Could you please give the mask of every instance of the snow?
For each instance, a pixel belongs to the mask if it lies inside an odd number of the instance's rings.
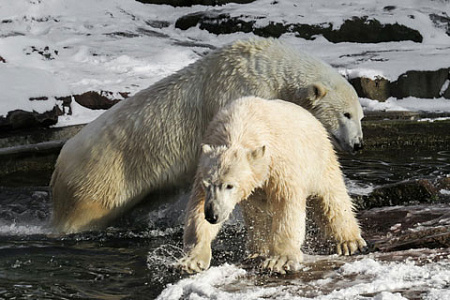
[[[346,263],[325,278],[307,281],[298,280],[286,278],[285,285],[276,287],[270,286],[257,286],[252,280],[250,273],[236,266],[225,264],[221,266],[211,268],[198,274],[168,285],[159,296],[159,300],[198,299],[241,299],[245,300],[256,299],[283,299],[290,300],[313,299],[323,300],[350,299],[407,299],[397,291],[406,291],[412,289],[429,288],[429,292],[424,295],[424,299],[449,299],[450,295],[448,288],[450,281],[450,261],[446,258],[437,263],[427,263],[421,265],[409,260],[402,262],[382,262],[369,257]],[[315,288],[322,291],[326,291],[328,286],[341,286],[342,288],[333,289],[328,293],[319,293],[315,295],[306,297],[308,291]]]
[[[30,235],[45,234],[49,234],[50,232],[49,230],[44,227],[46,226],[34,225],[20,225],[13,223],[11,224],[0,224],[0,237],[3,236],[17,236]]]
[[[422,111],[439,113],[440,112],[450,112],[450,100],[444,98],[426,99],[421,99],[413,97],[409,97],[401,99],[397,99],[392,97],[383,102],[378,101],[365,98],[360,98],[360,102],[362,106],[365,111]]]
[[[213,268],[207,271],[186,279],[181,280],[175,284],[169,286],[159,295],[157,299],[166,300],[173,300],[182,299],[187,294],[195,295],[197,299],[210,299],[214,298],[221,299],[243,299],[241,298],[233,297],[228,293],[222,292],[214,286],[231,284],[246,273],[245,270],[226,264],[225,265]],[[244,295],[239,295],[240,297]]]
[[[435,24],[429,18],[430,14],[450,15],[450,6],[447,1],[395,1],[395,9],[384,9],[394,4],[387,0],[372,1],[366,0],[354,2],[346,0],[330,1],[260,0],[246,5],[230,4],[218,7],[193,6],[176,8],[166,5],[146,5],[130,0],[18,0],[14,1],[0,0],[0,55],[6,62],[0,64],[0,117],[15,109],[42,112],[62,104],[58,97],[80,94],[90,91],[126,92],[131,95],[193,62],[214,48],[219,47],[234,40],[254,36],[250,34],[238,33],[216,36],[196,27],[184,31],[174,28],[175,20],[189,13],[208,10],[225,12],[232,16],[264,16],[257,20],[257,25],[262,26],[270,22],[313,24],[331,23],[337,29],[344,21],[354,16],[374,18],[385,24],[399,23],[420,31],[424,39],[421,44],[409,41],[371,44],[339,43],[334,45],[319,35],[314,41],[297,38],[294,34],[285,34],[280,38],[295,47],[313,53],[334,66],[349,78],[363,76],[374,78],[381,76],[393,81],[408,70],[434,70],[450,67],[450,38],[443,27]],[[423,99],[392,100],[385,103],[369,103],[363,99],[367,109],[388,110],[417,110],[450,111],[449,101],[442,99],[423,104]],[[104,111],[91,111],[78,106],[72,101],[74,114],[70,116],[61,116],[57,126],[64,126],[87,123],[99,116]],[[47,96],[47,100],[28,100]]]
[[[59,117],[58,122],[55,127],[62,127],[81,124],[86,124],[94,120],[106,110],[91,110],[80,105],[76,101],[72,101],[71,105],[72,111],[72,115],[64,115]]]

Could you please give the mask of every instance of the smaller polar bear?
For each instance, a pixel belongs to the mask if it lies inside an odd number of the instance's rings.
[[[318,220],[327,235],[335,239],[338,254],[350,255],[366,246],[353,210],[352,202],[346,190],[339,164],[326,130],[320,122],[310,113],[299,106],[280,100],[269,100],[253,97],[246,97],[233,102],[220,111],[209,125],[203,142],[202,151],[191,196],[188,204],[185,222],[184,245],[186,256],[177,263],[180,268],[189,273],[202,271],[209,267],[211,258],[211,244],[222,224],[229,216],[237,203],[241,205],[249,236],[247,247],[251,257],[266,256],[261,267],[270,271],[283,274],[287,272],[299,270],[302,259],[301,247],[305,237],[306,199],[311,196],[311,205],[320,211]]]

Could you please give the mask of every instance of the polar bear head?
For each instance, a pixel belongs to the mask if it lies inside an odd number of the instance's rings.
[[[361,121],[364,116],[363,111],[356,93],[352,86],[342,77],[334,78],[330,75],[328,79],[320,80],[297,91],[295,96],[300,104],[312,112],[314,116],[320,120],[327,130],[334,145],[337,149],[353,153],[363,148],[363,134],[361,125]]]
[[[252,78],[257,77],[253,94],[269,99],[280,99],[296,103],[311,112],[324,125],[338,149],[350,152],[361,150],[363,143],[363,136],[361,126],[361,121],[363,113],[356,91],[340,73],[327,63],[299,49],[295,49],[277,40],[268,39],[250,41],[242,43],[244,48],[253,50],[248,60],[251,65],[247,73],[256,74],[255,76],[246,76]],[[265,94],[260,91],[268,89]]]
[[[265,146],[260,146],[250,149],[240,147],[217,146],[203,145],[198,174],[201,183],[205,193],[205,203],[204,207],[205,215],[205,219],[212,224],[216,224],[225,221],[233,210],[236,204],[245,199],[252,193],[255,188],[261,187],[266,179],[269,168],[269,160]]]

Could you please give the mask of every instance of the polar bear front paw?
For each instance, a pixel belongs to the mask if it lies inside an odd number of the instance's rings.
[[[298,272],[301,268],[302,255],[297,256],[285,255],[275,255],[277,256],[272,256],[268,258],[261,264],[261,268],[268,271],[272,273],[284,274],[292,272]]]
[[[362,253],[367,245],[364,239],[360,237],[355,240],[345,241],[336,244],[336,251],[338,255],[343,255],[347,256],[353,254],[358,250]]]
[[[197,273],[205,270],[209,268],[210,262],[209,260],[201,259],[199,257],[191,256],[185,256],[176,263],[176,267],[182,271],[187,273],[190,274]]]

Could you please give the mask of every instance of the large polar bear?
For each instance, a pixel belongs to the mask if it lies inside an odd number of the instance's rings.
[[[324,127],[312,114],[300,107],[291,103],[279,100],[266,100],[254,97],[247,97],[235,101],[220,111],[208,127],[203,142],[202,151],[192,193],[188,204],[185,222],[184,242],[186,256],[180,260],[179,267],[190,273],[200,271],[209,267],[211,256],[211,244],[222,224],[229,216],[236,204],[241,203],[249,237],[249,250],[252,257],[267,256],[261,267],[278,273],[299,270],[302,255],[301,248],[305,235],[306,201],[309,196],[313,196],[311,205],[319,209],[319,224],[329,236],[335,238],[338,253],[348,255],[362,249],[366,244],[362,237],[334,150]]]
[[[203,58],[116,105],[89,124],[65,144],[58,158],[51,182],[53,205],[53,224],[58,232],[70,233],[99,228],[150,193],[159,190],[185,186],[192,183],[199,155],[199,146],[206,127],[218,110],[234,99],[253,95],[270,99],[282,99],[303,106],[314,114],[324,125],[340,148],[350,151],[359,150],[362,145],[361,121],[363,113],[355,91],[344,78],[327,64],[303,52],[297,51],[274,39],[256,39],[245,41],[238,41],[213,52]]]

